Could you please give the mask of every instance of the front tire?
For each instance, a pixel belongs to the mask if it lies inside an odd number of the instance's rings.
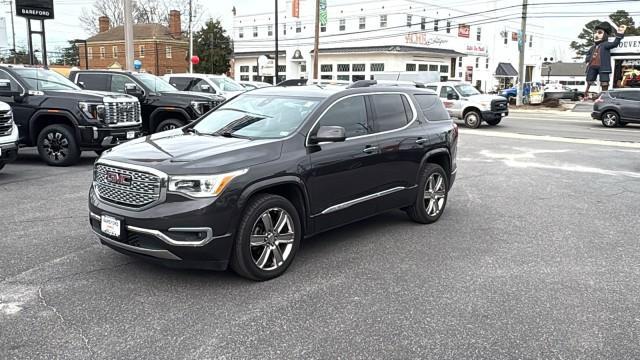
[[[491,120],[487,120],[485,121],[489,124],[488,125],[492,126],[496,126],[500,123],[502,119],[500,118],[498,119]]]
[[[230,264],[232,269],[240,276],[257,281],[263,281],[275,278],[283,274],[293,261],[302,237],[302,229],[299,215],[292,203],[285,198],[277,195],[267,194],[260,194],[252,199],[246,207],[238,227]]]
[[[74,135],[72,128],[67,125],[56,124],[45,127],[38,136],[37,143],[37,148],[40,156],[49,166],[68,166],[76,164],[79,161],[81,153]]]
[[[482,120],[481,116],[477,111],[473,110],[468,112],[464,115],[464,121],[466,126],[473,129],[477,129],[481,124]]]
[[[610,128],[614,128],[619,126],[619,117],[617,113],[613,111],[606,111],[602,116],[602,120],[603,126]]]
[[[177,119],[168,119],[163,121],[156,127],[155,131],[156,133],[169,130],[175,129],[183,126],[186,124],[182,121]]]
[[[436,222],[442,215],[446,206],[448,195],[448,178],[443,168],[436,164],[428,163],[422,171],[418,188],[418,193],[414,205],[407,209],[407,214],[413,221],[424,224],[430,224]]]

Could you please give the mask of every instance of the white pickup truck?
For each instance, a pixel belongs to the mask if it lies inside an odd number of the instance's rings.
[[[425,87],[436,92],[440,97],[452,118],[456,118],[464,120],[466,126],[472,128],[478,128],[484,120],[489,126],[496,126],[501,122],[502,118],[507,116],[509,112],[508,101],[506,98],[499,96],[482,94],[470,84],[458,82],[439,82],[437,83],[429,83]]]
[[[4,102],[0,102],[0,170],[8,163],[15,160],[17,158],[18,148],[17,141],[18,143],[18,129],[13,120],[13,114],[10,106]]]

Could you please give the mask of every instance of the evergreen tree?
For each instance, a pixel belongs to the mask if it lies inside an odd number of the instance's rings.
[[[230,67],[229,61],[233,52],[231,39],[223,28],[219,20],[209,19],[201,30],[194,33],[194,54],[200,58],[200,63],[194,66],[194,71],[199,73],[220,74],[226,73]]]

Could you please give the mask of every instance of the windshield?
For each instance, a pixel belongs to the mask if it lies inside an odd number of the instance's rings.
[[[53,71],[39,68],[13,68],[13,69],[27,85],[32,90],[46,91],[47,90],[80,90],[80,88],[72,82],[63,76]]]
[[[314,98],[290,97],[248,94],[242,94],[222,106],[198,122],[194,127],[197,132],[216,135],[255,138],[281,138],[290,135],[302,124],[304,120],[319,103],[322,99]]]
[[[456,85],[455,87],[458,92],[464,97],[467,97],[481,94],[477,89],[470,85],[466,84],[462,85]]]
[[[177,89],[161,78],[150,74],[142,73],[133,74],[147,87],[153,92],[174,92],[178,91]]]
[[[233,80],[229,78],[225,77],[210,77],[210,80],[216,84],[222,92],[229,91],[243,91],[245,90],[242,85],[239,84]]]

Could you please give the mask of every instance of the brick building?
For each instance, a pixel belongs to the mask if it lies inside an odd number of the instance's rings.
[[[169,15],[169,27],[158,24],[133,24],[134,44],[134,58],[142,62],[142,71],[158,75],[163,75],[169,73],[183,73],[188,71],[188,41],[182,37],[180,11],[172,10]],[[99,18],[99,33],[87,39],[86,44],[78,43],[80,59],[80,68],[99,69],[120,69],[125,67],[124,25],[111,28],[109,18],[104,16]],[[85,57],[85,45],[87,53]]]

